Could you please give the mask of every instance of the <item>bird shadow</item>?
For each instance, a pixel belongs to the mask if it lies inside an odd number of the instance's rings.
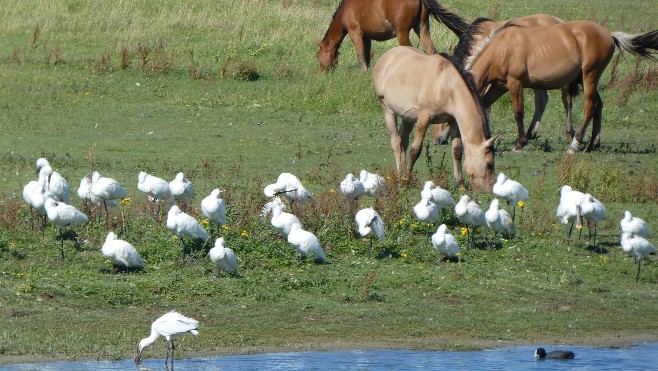
[[[479,250],[483,250],[490,251],[500,250],[504,247],[502,241],[493,239],[489,237],[484,237],[480,240],[474,242],[473,247]]]

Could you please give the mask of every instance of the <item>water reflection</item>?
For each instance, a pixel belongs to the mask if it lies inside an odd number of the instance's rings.
[[[576,352],[575,360],[559,361],[546,360],[538,361],[533,358],[534,350],[539,346],[543,346],[549,351],[557,348],[545,345],[525,346],[464,352],[399,350],[369,350],[274,353],[262,354],[217,356],[202,358],[176,360],[174,365],[176,371],[198,370],[202,371],[223,369],[236,370],[398,370],[430,370],[480,369],[497,370],[524,370],[531,369],[554,370],[596,370],[609,369],[640,370],[655,369],[658,364],[658,343],[646,343],[627,348],[594,348],[578,346],[559,347]],[[70,370],[74,371],[91,370],[167,370],[163,359],[145,359],[140,366],[136,366],[131,359],[118,362],[100,361],[57,362],[33,364],[17,364],[0,366],[4,370]]]

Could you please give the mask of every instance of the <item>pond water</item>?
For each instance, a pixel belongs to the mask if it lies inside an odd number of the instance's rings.
[[[175,371],[196,370],[338,370],[398,370],[402,369],[437,370],[485,369],[490,370],[525,370],[530,369],[553,370],[645,370],[658,368],[658,343],[644,343],[625,348],[595,348],[580,346],[563,346],[558,349],[570,350],[576,353],[576,359],[559,361],[551,360],[538,361],[534,359],[534,350],[539,346],[524,346],[464,352],[400,350],[352,350],[309,352],[298,352],[216,356],[201,358],[175,360]],[[65,370],[70,371],[93,370],[166,370],[163,359],[144,359],[141,365],[137,367],[131,359],[117,362],[103,361],[52,362],[44,363],[0,365],[1,370]],[[549,351],[557,348],[553,346],[538,345]]]

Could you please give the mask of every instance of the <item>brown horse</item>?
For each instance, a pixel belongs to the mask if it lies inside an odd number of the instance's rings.
[[[430,14],[438,21],[443,23],[458,36],[469,28],[469,24],[458,16],[450,12],[438,4],[436,0],[342,0],[334,14],[330,25],[323,39],[316,42],[320,48],[317,54],[321,69],[325,70],[336,66],[338,62],[338,50],[344,38],[348,33],[356,49],[358,60],[364,70],[369,68],[371,56],[371,40],[384,41],[397,37],[399,45],[411,46],[409,35],[411,28],[418,35],[427,53],[432,54],[436,52],[430,37],[429,22]]]
[[[471,71],[482,94],[485,107],[490,105],[506,92],[510,91],[518,133],[518,138],[515,150],[521,150],[527,141],[524,129],[523,88],[543,89],[559,89],[581,83],[583,87],[585,105],[583,119],[579,130],[575,135],[568,118],[567,135],[571,141],[569,152],[573,153],[577,150],[589,122],[593,120],[592,136],[587,148],[588,152],[600,146],[600,137],[603,102],[598,92],[598,81],[614,54],[615,46],[636,55],[655,59],[651,54],[658,51],[658,30],[640,35],[630,35],[618,32],[612,33],[602,26],[590,21],[575,21],[534,28],[517,26],[513,21],[499,28],[491,35],[478,43],[469,42],[462,43],[462,39],[456,49],[456,54],[460,54],[459,50],[466,47],[465,58],[461,63]],[[571,99],[567,99],[567,114],[570,114]],[[478,27],[477,20],[473,26]]]
[[[480,27],[470,27],[468,31],[471,33],[462,37],[472,38],[474,42],[480,42],[494,31],[499,28],[512,21],[517,25],[525,27],[542,27],[555,24],[563,23],[564,21],[551,15],[545,14],[536,14],[503,21],[480,23]],[[548,95],[546,90],[534,89],[535,103],[535,111],[529,128],[527,134],[527,139],[535,139],[541,121],[548,101]],[[434,125],[432,138],[435,144],[446,144],[449,137],[449,125],[446,123]],[[565,107],[565,111],[567,108],[567,103],[563,94],[563,100]],[[569,91],[562,91],[565,95]],[[570,119],[570,112],[568,116]]]
[[[472,179],[471,184],[474,189],[491,190],[495,179],[494,168],[494,144],[498,137],[491,138],[488,123],[472,78],[445,54],[427,55],[410,47],[398,46],[386,52],[376,63],[374,69],[374,84],[376,93],[384,113],[385,122],[391,137],[391,146],[395,155],[397,170],[402,176],[410,173],[421,152],[423,139],[429,125],[439,122],[451,122],[451,134],[453,138],[453,158],[455,179],[459,185],[463,185],[461,162],[463,149],[464,161],[463,168]],[[415,132],[407,166],[406,153],[409,143],[409,136],[415,124]],[[398,117],[402,120],[398,128]]]

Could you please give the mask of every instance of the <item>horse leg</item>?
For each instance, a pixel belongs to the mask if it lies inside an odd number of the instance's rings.
[[[596,100],[595,105],[593,116],[592,136],[590,140],[589,144],[586,150],[588,152],[592,151],[600,146],[600,137],[602,117],[603,102],[597,90],[595,90],[595,95],[594,99]]]
[[[366,66],[364,70],[366,70],[369,68],[372,56],[373,56],[371,50],[371,39],[365,36],[363,38],[363,52],[365,60]]]
[[[548,96],[547,91],[543,90],[534,90],[535,98],[535,111],[530,125],[527,132],[526,137],[529,139],[536,139],[538,129],[542,119],[548,100]]]
[[[410,161],[407,165],[406,160],[406,155],[409,145],[409,140],[411,132],[414,126],[414,122],[410,122],[403,120],[402,121],[398,132],[401,140],[401,144],[403,160],[406,166],[401,168],[405,172],[405,176],[409,175],[415,161]]]
[[[456,184],[461,188],[466,188],[463,180],[462,165],[461,166],[463,152],[461,134],[457,127],[456,123],[451,123],[451,133],[452,139],[453,168]]]
[[[519,81],[510,79],[508,82],[508,86],[510,93],[514,113],[514,117],[517,124],[518,135],[516,144],[513,152],[520,152],[527,143],[527,139],[525,133],[523,119],[524,121],[524,112],[523,87]]]
[[[420,39],[422,43],[427,54],[434,54],[437,52],[431,40],[430,27],[429,17],[429,13],[424,6],[421,15],[421,19],[419,27],[414,27],[414,30]]]
[[[348,33],[355,47],[358,59],[361,66],[364,71],[367,71],[368,67],[369,55],[367,60],[366,58],[364,50],[364,38],[363,33],[359,30],[349,30]],[[369,54],[369,49],[368,52]]]
[[[390,109],[383,104],[382,103],[382,108],[384,112],[385,123],[390,135],[390,142],[392,150],[393,150],[396,162],[396,168],[400,176],[402,173],[406,168],[406,154],[402,144],[402,139],[398,133],[397,122],[397,118],[395,113]]]
[[[429,123],[429,117],[420,114],[416,123],[415,128],[414,139],[410,151],[410,158],[408,168],[408,173],[411,173],[414,165],[420,155],[422,151],[422,146],[423,142]]]
[[[598,93],[596,82],[599,76],[592,76],[583,72],[584,107],[584,113],[581,125],[573,140],[572,144],[569,149],[569,153],[573,153],[577,150],[574,147],[574,143],[581,143],[585,132],[589,123],[595,115],[595,112],[602,110],[602,101]],[[591,150],[592,144],[595,138],[591,138],[590,143],[587,150]],[[593,129],[593,136],[594,134],[594,127]]]

